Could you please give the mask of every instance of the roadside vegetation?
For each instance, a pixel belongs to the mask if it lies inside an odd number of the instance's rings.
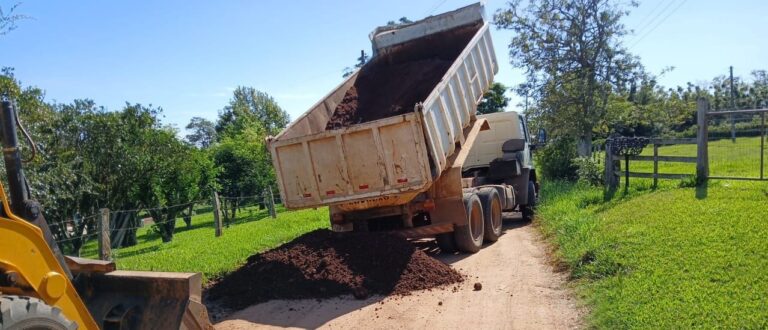
[[[542,186],[542,201],[537,220],[544,234],[556,247],[556,256],[569,268],[579,293],[592,311],[587,322],[598,328],[713,328],[730,325],[746,328],[764,328],[768,326],[768,301],[764,294],[768,289],[768,240],[768,228],[765,224],[765,206],[768,201],[768,183],[711,180],[704,186],[696,187],[685,180],[660,180],[659,188],[653,189],[651,180],[632,178],[629,193],[619,192],[606,200],[602,188],[584,182],[546,181]],[[751,160],[735,158],[730,164],[714,164],[710,170],[744,174],[741,169],[754,169],[757,165]],[[695,145],[660,147],[660,155],[695,155]],[[731,140],[719,140],[710,145],[710,157],[726,156],[734,148],[727,148]],[[675,164],[664,168],[664,172],[692,173],[692,169]],[[632,171],[651,171],[643,165],[630,165]],[[742,143],[752,143],[753,138]]]

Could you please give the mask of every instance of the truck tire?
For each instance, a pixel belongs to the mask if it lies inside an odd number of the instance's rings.
[[[496,242],[502,233],[502,206],[500,197],[498,191],[493,188],[483,188],[478,192],[478,196],[481,202],[484,216],[484,240],[487,242]]]
[[[464,203],[467,214],[468,221],[467,225],[461,226],[456,226],[454,233],[455,241],[457,247],[461,252],[474,253],[479,251],[482,246],[484,231],[484,221],[482,205],[477,195],[473,193],[473,194],[464,194]]]
[[[535,189],[535,185],[533,181],[529,181],[528,184],[527,198],[528,204],[521,207],[522,217],[524,221],[532,221],[534,216],[537,199],[537,195]]]
[[[17,296],[5,295],[0,297],[0,329],[7,330],[35,329],[56,330],[73,330],[78,328],[77,324],[69,320],[64,316],[59,308],[49,306],[39,299],[25,296]]]
[[[456,252],[456,246],[454,238],[454,233],[450,232],[448,233],[444,233],[436,235],[435,239],[438,246],[443,253],[452,253]]]

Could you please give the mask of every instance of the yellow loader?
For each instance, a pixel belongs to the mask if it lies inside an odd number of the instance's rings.
[[[65,256],[60,252],[44,218],[39,204],[30,198],[22,167],[16,128],[18,122],[13,104],[3,100],[0,112],[0,127],[9,194],[5,190],[0,183],[0,324],[0,330],[15,329],[212,329],[205,306],[201,302],[201,275],[197,273],[146,272],[117,270],[113,262],[77,258]]]

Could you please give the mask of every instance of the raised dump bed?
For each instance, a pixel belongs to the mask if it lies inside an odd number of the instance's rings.
[[[370,35],[374,53],[372,60],[352,75],[269,142],[283,203],[290,209],[330,205],[348,211],[406,204],[417,194],[426,191],[445,169],[447,160],[465,137],[463,131],[475,117],[477,106],[498,68],[482,4],[469,6],[403,26],[378,28]]]

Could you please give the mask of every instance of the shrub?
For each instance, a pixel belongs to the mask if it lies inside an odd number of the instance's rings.
[[[553,139],[543,148],[537,154],[537,162],[541,170],[542,176],[551,180],[558,179],[574,181],[578,178],[577,170],[578,168],[573,160],[577,157],[576,145],[573,139],[565,137],[559,137]]]
[[[579,157],[573,160],[577,167],[578,180],[592,185],[599,186],[603,185],[603,169],[600,164],[591,157]]]

